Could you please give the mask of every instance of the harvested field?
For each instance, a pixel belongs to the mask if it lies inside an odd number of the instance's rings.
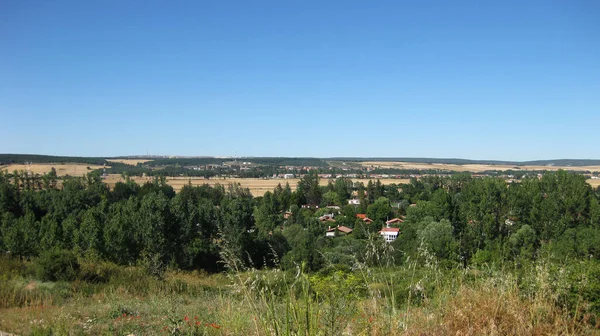
[[[261,196],[268,191],[272,191],[279,184],[285,187],[285,183],[289,183],[292,190],[295,190],[300,179],[270,179],[240,178],[218,178],[210,179],[181,177],[171,177],[167,179],[167,183],[173,187],[176,192],[180,190],[191,181],[193,186],[207,184],[213,186],[216,184],[227,185],[231,183],[240,183],[243,187],[248,188],[254,196]],[[111,188],[119,181],[123,180],[120,175],[115,174],[111,174],[104,180]],[[379,179],[383,184],[400,183],[409,183],[408,179]],[[146,183],[148,181],[152,181],[151,177],[135,177],[131,179],[140,184]],[[321,179],[319,183],[325,187],[328,183],[329,179]],[[361,181],[366,184],[370,180],[366,179],[351,179],[354,181]]]
[[[154,160],[135,159],[108,159],[105,161],[112,162],[121,163],[129,165],[135,166],[139,163],[144,163],[149,162]]]
[[[368,167],[370,166],[383,168],[406,169],[420,169],[418,170],[435,169],[463,172],[473,172],[477,173],[492,170],[542,170],[555,171],[559,169],[577,171],[592,171],[590,172],[600,171],[600,166],[524,166],[502,165],[470,164],[461,165],[451,164],[424,163],[402,162],[390,162],[369,161],[365,162],[362,162],[363,167]]]
[[[28,171],[33,173],[42,175],[51,171],[52,167],[54,167],[56,171],[58,176],[63,176],[67,175],[74,176],[82,176],[94,170],[104,168],[100,165],[72,163],[50,163],[48,164],[33,164],[29,165],[19,164],[12,164],[5,166],[0,167],[0,170],[5,170],[9,172],[18,171]]]
[[[588,179],[587,182],[594,188],[600,187],[600,179]]]

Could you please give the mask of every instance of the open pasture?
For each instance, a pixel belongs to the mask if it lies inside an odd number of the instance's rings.
[[[504,165],[472,164],[459,165],[455,164],[422,163],[408,162],[395,162],[373,161],[364,161],[366,162],[361,162],[363,167],[370,167],[370,166],[382,168],[407,169],[417,169],[421,170],[434,169],[464,172],[473,172],[478,173],[491,170],[498,170],[502,171],[507,170],[541,170],[556,171],[560,169],[576,171],[592,171],[590,172],[600,171],[600,166],[538,166],[528,165],[524,166]]]

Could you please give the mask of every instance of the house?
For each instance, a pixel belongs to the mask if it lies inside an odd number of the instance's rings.
[[[291,179],[295,177],[295,175],[293,174],[284,174],[283,177],[285,179]]]
[[[382,228],[380,232],[379,230],[380,235],[384,238],[386,242],[392,242],[396,240],[399,234],[400,229],[399,228],[395,228],[385,227],[386,228]]]
[[[302,208],[311,209],[318,209],[319,207],[319,205],[309,204],[305,204],[301,206]]]
[[[345,226],[339,226],[339,225],[336,227],[328,227],[328,228],[326,232],[326,237],[335,237],[338,232],[343,235],[352,233],[353,230],[352,229]]]
[[[318,217],[319,221],[335,221],[334,218],[334,214],[332,213],[330,214],[326,214],[322,216]]]
[[[327,231],[326,232],[326,237],[334,237],[335,235],[335,233],[337,228],[334,227],[334,228],[329,227]]]
[[[292,212],[286,211],[283,215],[284,219],[288,219],[289,218],[293,215]]]
[[[396,224],[396,225],[403,222],[403,220],[399,218],[393,218],[393,219],[386,221],[386,225],[388,226],[392,224]]]
[[[348,204],[351,205],[360,205],[360,200],[358,199],[350,199],[349,201],[348,199]]]
[[[369,218],[368,218],[366,214],[356,214],[356,218],[361,219],[363,222],[367,223],[371,223],[374,221]]]

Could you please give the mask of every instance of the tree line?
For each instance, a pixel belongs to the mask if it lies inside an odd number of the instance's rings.
[[[212,272],[221,270],[220,253],[226,248],[248,266],[293,268],[302,265],[315,271],[334,263],[352,267],[355,261],[370,262],[375,256],[366,252],[376,246],[378,253],[391,255],[394,264],[401,264],[425,249],[448,267],[473,264],[512,261],[525,262],[547,254],[558,260],[598,258],[600,245],[600,192],[591,188],[583,176],[560,171],[545,174],[540,178],[525,178],[521,183],[510,183],[498,178],[473,178],[466,173],[446,177],[429,176],[400,185],[371,181],[365,185],[345,178],[338,178],[321,187],[317,173],[309,173],[301,179],[295,191],[288,185],[280,186],[260,197],[255,197],[241,185],[185,186],[176,194],[161,176],[141,186],[130,180],[117,183],[111,191],[96,172],[80,178],[68,177],[58,184],[55,173],[49,173],[32,183],[25,174],[0,174],[0,252],[29,259],[47,251],[70,250],[83,257],[106,260],[123,265],[141,264],[158,275],[168,267],[184,269],[201,269]],[[398,239],[389,245],[377,234],[387,220],[396,217],[403,218]],[[354,229],[352,233],[341,237],[324,237],[327,227],[341,225]],[[333,212],[335,221],[320,222],[318,217]],[[362,213],[374,221],[370,224],[356,217]],[[358,199],[361,204],[349,205],[347,199]]]

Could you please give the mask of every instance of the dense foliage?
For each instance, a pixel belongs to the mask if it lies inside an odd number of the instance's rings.
[[[587,185],[583,176],[560,171],[510,184],[498,178],[472,178],[466,174],[449,177],[428,177],[400,186],[369,182],[366,186],[341,177],[322,187],[316,174],[308,174],[299,182],[297,190],[281,186],[259,198],[253,198],[249,191],[238,186],[185,186],[178,195],[160,178],[141,186],[131,181],[120,182],[110,191],[97,174],[90,174],[83,178],[66,178],[57,188],[56,175],[48,174],[35,185],[21,175],[0,175],[0,250],[22,257],[31,257],[55,250],[72,250],[78,255],[93,256],[120,264],[142,264],[158,275],[167,267],[213,271],[220,269],[219,254],[223,246],[229,246],[242,261],[255,267],[272,266],[279,262],[285,268],[304,263],[314,271],[330,263],[352,265],[354,255],[363,255],[370,239],[378,238],[377,232],[389,218],[404,216],[399,239],[392,243],[394,262],[399,265],[425,247],[448,266],[502,262],[508,260],[529,261],[544,253],[558,260],[574,258],[597,259],[600,242],[600,212],[599,193]],[[325,230],[333,225],[343,225],[354,229],[353,233],[343,237],[325,238]],[[317,217],[331,213],[335,216],[335,221],[320,222]],[[364,213],[374,221],[370,225],[357,218],[356,213]],[[360,199],[361,205],[347,205],[349,198]]]

